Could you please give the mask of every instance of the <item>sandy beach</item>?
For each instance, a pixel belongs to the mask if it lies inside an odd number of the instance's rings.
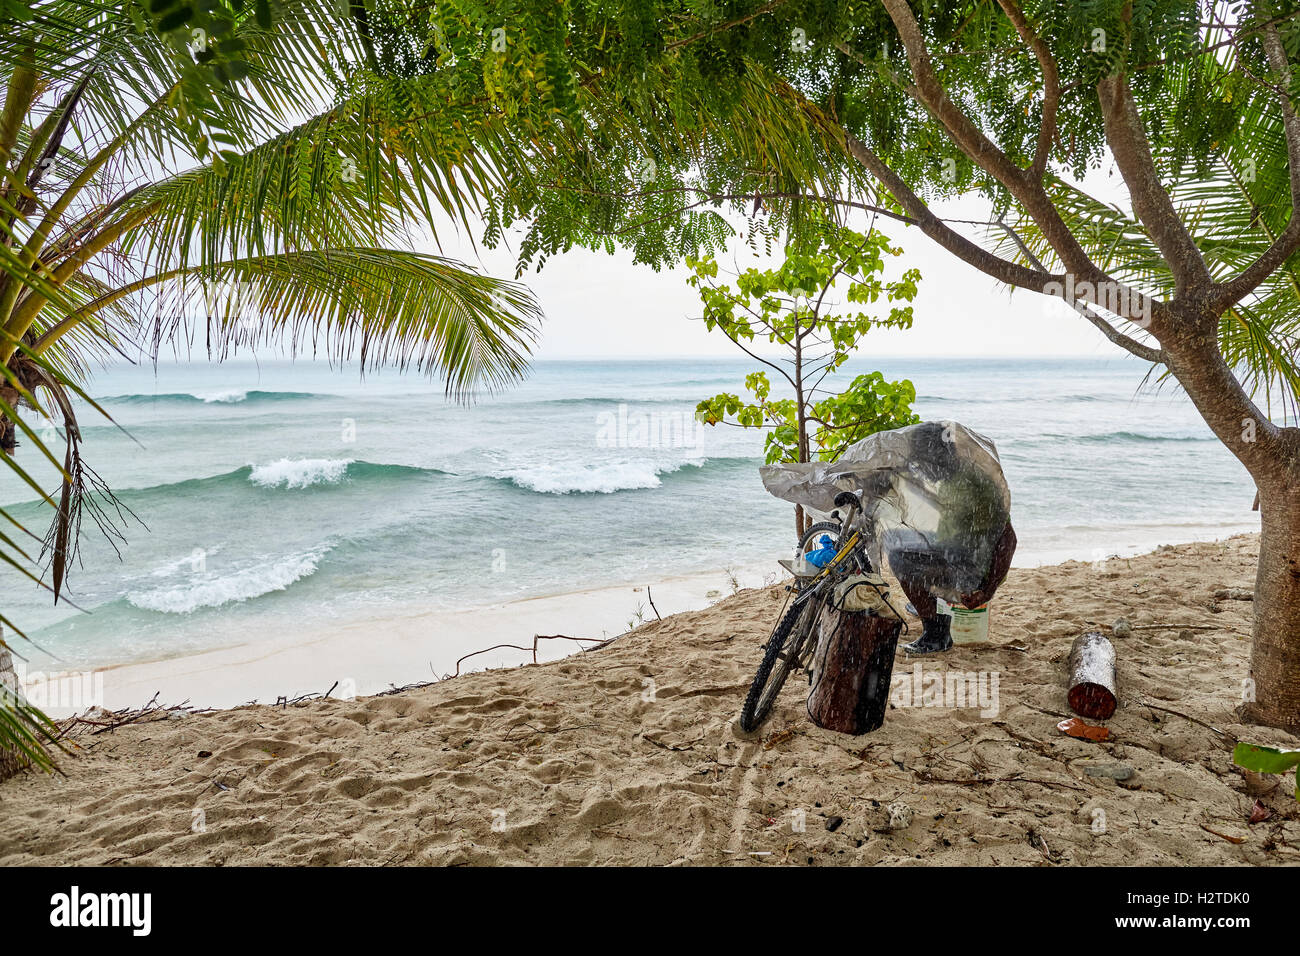
[[[895,666],[895,701],[881,730],[857,738],[820,730],[805,715],[803,682],[791,680],[761,735],[743,736],[733,722],[783,593],[776,587],[744,589],[705,608],[653,620],[597,650],[542,664],[480,672],[389,695],[234,709],[148,720],[102,733],[85,724],[72,735],[78,751],[61,762],[66,776],[25,775],[0,784],[0,864],[155,864],[921,864],[1033,865],[1294,864],[1300,861],[1300,819],[1291,779],[1245,774],[1230,763],[1234,739],[1296,748],[1300,739],[1239,723],[1252,602],[1214,599],[1215,591],[1252,585],[1257,538],[1246,534],[1220,542],[1174,546],[1129,559],[1013,570],[996,600],[990,641],[917,664],[900,654]],[[1064,661],[1073,637],[1088,629],[1105,629],[1122,616],[1135,626],[1132,636],[1117,640],[1121,704],[1107,743],[1065,737]],[[937,671],[966,678],[972,699],[920,706],[909,690]]]

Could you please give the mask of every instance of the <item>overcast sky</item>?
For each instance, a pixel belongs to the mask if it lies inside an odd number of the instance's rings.
[[[885,219],[881,227],[905,253],[889,264],[890,276],[914,265],[923,273],[914,307],[915,322],[911,331],[875,330],[865,339],[859,355],[1050,356],[1128,357],[1060,300],[1009,289],[951,255],[915,228]],[[699,319],[698,293],[686,284],[686,268],[657,272],[645,266],[634,266],[628,253],[609,255],[578,250],[551,258],[540,272],[523,276],[547,313],[537,359],[605,357],[736,356],[740,353],[720,332],[707,333]],[[443,253],[478,265],[498,277],[512,277],[516,260],[512,251],[478,249],[444,231]],[[1127,200],[1116,180],[1098,171],[1084,186],[1108,201]],[[986,218],[982,201],[971,199],[943,206],[940,214],[961,218]],[[853,227],[866,228],[868,214],[856,212]],[[742,267],[764,261],[751,256],[740,258]],[[961,227],[970,238],[979,239],[977,227]]]

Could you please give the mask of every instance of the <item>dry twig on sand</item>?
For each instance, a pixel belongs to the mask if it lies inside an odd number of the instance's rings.
[[[538,643],[543,640],[567,640],[577,642],[581,645],[584,641],[592,643],[597,647],[605,646],[610,641],[601,639],[573,637],[565,635],[535,635],[531,647],[504,643],[491,646],[468,654],[457,660],[455,673],[449,677],[460,677],[460,665],[469,658],[483,654],[496,649],[509,648],[532,652],[532,664],[537,664]],[[582,648],[585,652],[594,648]]]
[[[1209,827],[1204,824],[1200,824],[1201,828],[1207,832],[1219,837],[1228,842],[1238,845],[1245,843],[1245,838],[1228,835],[1215,830]]]
[[[1178,716],[1213,732],[1218,735],[1231,746],[1235,746],[1238,741],[1235,736],[1194,717],[1178,711],[1156,705],[1144,700],[1140,702],[1140,706]]]
[[[1203,625],[1168,623],[1150,624],[1130,625],[1130,629],[1134,631],[1143,630],[1223,630],[1224,628],[1220,625]]]
[[[948,784],[965,786],[974,785],[989,785],[1001,783],[1029,783],[1047,786],[1060,787],[1066,789],[1084,792],[1084,788],[1073,786],[1066,783],[1038,778],[1027,777],[1020,774],[1014,774],[1008,777],[952,779],[939,777],[926,770],[914,770],[913,772],[922,782]]]
[[[169,719],[175,714],[194,714],[210,711],[214,708],[197,708],[189,706],[188,699],[176,705],[166,706],[157,704],[159,694],[155,694],[143,708],[126,708],[113,712],[102,708],[92,708],[83,714],[74,716],[58,722],[59,730],[57,740],[74,739],[87,728],[94,735],[110,732],[127,725],[139,723],[147,723]]]
[[[649,585],[646,586],[647,599],[651,607],[655,612],[657,620],[663,620],[655,605],[651,593],[651,589]]]

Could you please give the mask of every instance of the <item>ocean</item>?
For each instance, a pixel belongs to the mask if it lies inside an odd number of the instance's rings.
[[[96,375],[89,390],[117,424],[84,406],[80,412],[86,458],[139,520],[127,519],[118,551],[86,523],[81,558],[60,604],[7,569],[0,573],[5,612],[62,666],[95,667],[150,660],[397,613],[491,605],[520,598],[773,563],[793,547],[793,508],[765,494],[758,476],[763,441],[756,431],[694,422],[694,403],[719,392],[739,392],[754,363],[740,360],[541,361],[517,387],[464,404],[449,403],[436,380],[389,370],[361,377],[355,365],[277,361],[119,366]],[[1215,538],[1259,527],[1248,476],[1176,391],[1138,390],[1146,366],[1131,360],[890,358],[869,364],[892,378],[911,378],[919,395],[914,409],[925,419],[956,419],[996,441],[1012,491],[1019,566],[1147,551],[1158,544]],[[0,476],[0,500],[18,518],[44,526],[48,516],[9,472]],[[845,383],[869,365],[857,361],[840,372]],[[41,475],[31,452],[20,445],[20,461]]]

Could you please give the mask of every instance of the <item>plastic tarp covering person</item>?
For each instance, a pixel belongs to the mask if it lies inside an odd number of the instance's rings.
[[[870,558],[879,569],[882,556],[910,593],[918,586],[954,605],[996,587],[994,567],[1001,564],[1008,535],[1014,550],[1014,537],[1010,529],[1010,494],[993,441],[955,421],[928,422],[873,434],[848,447],[836,462],[764,465],[759,470],[766,489],[777,497],[823,514],[833,511],[836,494],[847,490],[859,495],[872,540]]]

